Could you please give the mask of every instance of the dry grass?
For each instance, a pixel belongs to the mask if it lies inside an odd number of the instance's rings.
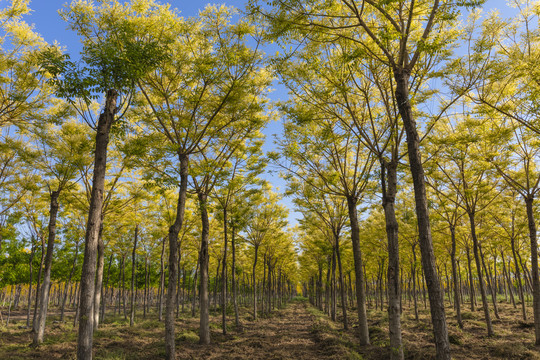
[[[389,358],[388,319],[386,312],[369,309],[368,314],[372,346],[360,347],[356,340],[356,315],[353,308],[349,312],[352,329],[345,331],[339,322],[332,322],[326,315],[303,301],[294,301],[285,308],[255,322],[247,309],[243,309],[242,327],[235,330],[232,315],[229,319],[228,335],[222,335],[220,327],[220,317],[216,314],[211,317],[211,330],[212,344],[207,346],[198,344],[198,319],[185,314],[177,321],[177,355],[178,359],[341,359],[357,359],[376,360]],[[493,319],[495,337],[488,337],[481,309],[471,312],[467,305],[463,308],[464,329],[457,328],[454,311],[448,306],[447,315],[453,360],[493,359],[540,359],[540,349],[534,346],[534,330],[532,326],[531,313],[528,321],[522,322],[520,309],[507,304],[500,304],[501,319]],[[95,359],[155,359],[164,358],[164,324],[154,319],[153,313],[148,320],[139,319],[133,328],[121,317],[107,317],[106,321],[94,335]],[[30,331],[22,326],[26,321],[18,319],[8,327],[0,327],[0,359],[75,359],[76,345],[76,330],[72,326],[70,317],[64,325],[54,321],[54,315],[47,329],[45,343],[38,348],[30,347],[31,337]],[[405,307],[402,318],[403,342],[406,359],[433,359],[435,352],[432,336],[429,311],[420,304],[419,321],[415,321],[412,309]]]

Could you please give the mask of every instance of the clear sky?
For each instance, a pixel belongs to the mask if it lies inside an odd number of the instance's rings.
[[[58,14],[58,10],[70,1],[62,0],[33,0],[29,6],[34,12],[24,19],[29,23],[34,24],[36,31],[42,35],[45,40],[49,43],[57,42],[61,45],[66,47],[68,52],[75,59],[80,48],[79,41],[75,33],[67,29],[65,24]],[[187,17],[197,15],[198,11],[203,8],[208,4],[219,3],[224,3],[229,6],[233,6],[241,9],[245,7],[246,0],[207,1],[205,0],[174,0],[169,2],[171,6],[178,9],[181,15]],[[281,122],[272,122],[264,132],[267,137],[265,147],[266,151],[273,149],[273,135],[281,133]],[[503,16],[513,12],[506,5],[505,0],[488,0],[484,6],[485,10],[499,8]],[[279,187],[284,191],[285,185],[283,180],[278,178],[277,171],[272,174],[267,174],[265,178],[270,181],[275,187]],[[276,83],[274,92],[270,95],[272,100],[284,100],[286,97],[286,91]],[[282,201],[290,210],[289,221],[293,225],[301,215],[293,211],[292,203],[289,198]]]

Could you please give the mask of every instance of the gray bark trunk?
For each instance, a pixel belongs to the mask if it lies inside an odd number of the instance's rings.
[[[166,301],[165,328],[166,359],[173,360],[176,358],[175,343],[175,330],[174,325],[175,319],[174,315],[175,305],[175,296],[178,271],[177,265],[178,243],[178,235],[181,229],[184,220],[185,208],[187,193],[188,169],[188,155],[179,155],[180,165],[180,181],[179,194],[175,222],[169,229],[169,277]]]
[[[93,328],[94,321],[93,314],[98,238],[101,225],[102,214],[103,194],[104,190],[107,158],[107,151],[109,140],[109,135],[111,127],[114,121],[118,93],[114,90],[108,90],[106,96],[104,112],[99,117],[97,127],[93,178],[88,219],[85,237],[85,246],[84,259],[82,268],[80,294],[80,316],[78,337],[77,356],[78,360],[88,360],[92,359]]]
[[[540,346],[540,286],[538,262],[538,245],[536,236],[536,226],[534,216],[533,203],[534,199],[531,194],[526,200],[527,215],[528,221],[529,233],[531,252],[531,268],[532,276],[533,298],[533,309],[535,332],[535,344]]]
[[[356,207],[357,203],[357,199],[349,195],[347,198],[348,209],[351,227],[351,237],[353,248],[353,252],[355,276],[355,280],[357,301],[357,307],[359,323],[358,328],[360,345],[369,345],[370,341],[367,321],[366,302],[363,267],[362,253],[360,247],[360,233],[358,219],[358,215]]]
[[[61,190],[57,191],[52,191],[50,195],[50,215],[48,229],[48,236],[47,251],[45,259],[45,264],[43,279],[43,283],[41,287],[39,304],[39,312],[37,322],[37,330],[33,335],[33,345],[36,346],[43,342],[48,307],[49,299],[49,293],[51,282],[51,272],[55,239],[56,235],[56,229],[57,215],[59,207],[58,198]]]
[[[138,228],[139,230],[138,223],[135,228],[134,241],[132,252],[132,263],[131,286],[131,290],[130,313],[130,324],[131,328],[134,324],[135,312],[135,286],[136,264],[136,251],[138,239]]]
[[[200,293],[199,297],[200,307],[200,327],[199,332],[201,344],[210,344],[209,313],[208,275],[209,255],[208,249],[209,233],[209,221],[207,209],[207,195],[202,193],[198,193],[199,205],[201,213],[202,228],[201,241],[201,246],[199,258],[200,278]]]
[[[433,246],[429,216],[425,183],[425,179],[419,146],[420,142],[410,102],[408,83],[410,74],[397,67],[393,69],[396,82],[395,94],[399,112],[403,121],[406,132],[410,171],[413,179],[420,248],[425,280],[429,296],[431,316],[436,348],[436,357],[440,360],[451,360],[450,349],[443,296],[436,269],[436,264]]]
[[[401,330],[401,319],[399,269],[399,254],[398,231],[398,224],[395,212],[395,198],[397,190],[397,163],[382,163],[381,165],[381,175],[382,192],[383,196],[382,203],[385,215],[387,239],[388,243],[388,256],[389,256],[387,277],[388,281],[388,304],[390,343],[390,349],[391,359],[396,360],[400,360],[404,359]]]

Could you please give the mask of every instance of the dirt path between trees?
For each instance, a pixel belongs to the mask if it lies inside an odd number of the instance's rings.
[[[284,309],[277,311],[268,319],[263,318],[255,322],[243,322],[243,330],[239,332],[231,331],[229,335],[213,334],[213,344],[208,347],[196,344],[179,343],[180,353],[179,359],[312,359],[345,359],[344,354],[338,346],[322,339],[319,334],[315,317],[307,311],[308,304],[304,302],[293,302]]]

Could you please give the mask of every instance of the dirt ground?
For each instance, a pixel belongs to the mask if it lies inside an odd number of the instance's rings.
[[[240,329],[235,328],[232,313],[228,320],[228,334],[223,336],[220,326],[220,316],[216,313],[211,316],[212,345],[199,345],[198,340],[198,318],[183,314],[177,321],[177,359],[241,360],[246,359],[298,359],[302,360],[333,359],[355,359],[378,360],[388,359],[388,350],[387,315],[385,311],[370,309],[368,312],[371,346],[361,347],[356,342],[356,321],[354,308],[349,310],[350,321],[354,326],[345,332],[340,322],[332,322],[327,315],[313,307],[305,300],[292,301],[286,308],[274,312],[269,318],[259,318],[255,323],[247,309],[243,309]],[[449,330],[453,359],[461,360],[516,359],[540,359],[540,349],[534,346],[534,329],[532,325],[532,313],[527,321],[521,321],[519,308],[515,309],[510,304],[500,304],[501,319],[493,319],[495,337],[487,337],[482,310],[462,309],[465,327],[462,331],[456,325],[453,310],[447,308]],[[129,321],[118,315],[108,315],[103,325],[96,331],[94,339],[95,359],[164,359],[164,323],[155,320],[155,313],[146,320],[138,313],[135,326],[129,328]],[[15,316],[8,328],[0,325],[0,359],[75,359],[76,343],[76,330],[72,326],[71,313],[65,324],[59,322],[54,310],[47,328],[45,343],[38,348],[31,347],[31,332],[24,327],[27,318]],[[433,342],[428,309],[420,307],[418,322],[405,303],[402,324],[405,359],[433,359],[435,351]]]

